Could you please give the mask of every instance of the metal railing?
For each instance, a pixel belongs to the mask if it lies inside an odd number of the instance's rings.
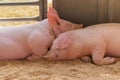
[[[39,6],[39,15],[38,16],[30,17],[22,17],[8,18],[0,18],[0,21],[23,21],[34,20],[38,21],[36,20],[41,20],[45,18],[45,15],[44,15],[47,9],[47,0],[39,0],[37,1],[22,2],[6,2],[0,3],[0,6],[19,6],[32,5]]]

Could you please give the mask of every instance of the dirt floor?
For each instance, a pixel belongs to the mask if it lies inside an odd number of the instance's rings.
[[[114,63],[116,64],[108,65],[99,66],[89,63],[84,63],[79,60],[79,59],[71,61],[50,61],[42,59],[43,60],[32,61],[28,61],[24,60],[20,61],[21,60],[9,61],[0,61],[0,80],[120,80],[120,62]],[[38,7],[33,6],[29,6],[11,7],[2,7],[1,5],[0,10],[0,16],[1,18],[10,17],[18,17],[31,16],[38,15]],[[18,25],[29,24],[34,23],[34,21],[30,21],[28,22],[24,21],[22,22],[0,22],[1,27],[2,26],[13,25]],[[24,1],[22,0],[0,0],[1,1]]]

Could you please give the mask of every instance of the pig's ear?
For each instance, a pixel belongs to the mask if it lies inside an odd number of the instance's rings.
[[[72,42],[70,38],[66,35],[58,37],[55,41],[54,39],[53,46],[52,47],[56,49],[62,49],[69,48],[71,46]]]
[[[49,8],[49,9],[47,13],[48,21],[50,25],[54,27],[55,26],[60,24],[60,20],[59,16],[57,12],[54,8],[50,7]]]

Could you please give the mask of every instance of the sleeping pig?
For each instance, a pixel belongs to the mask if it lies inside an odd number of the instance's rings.
[[[48,12],[47,15],[48,19],[46,19],[37,23],[25,25],[14,27],[16,26],[1,27],[0,30],[0,60],[17,59],[22,59],[27,58],[25,59],[32,60],[42,58],[47,52],[52,42],[58,34],[63,33],[63,32],[75,29],[81,28],[83,26],[81,25],[75,24],[65,20],[59,18],[59,16],[56,11],[56,10],[50,7]]]
[[[119,23],[104,23],[106,24],[101,24],[90,26],[89,26],[86,28],[79,29],[66,32],[61,34],[53,41],[52,46],[50,50],[45,57],[51,60],[72,60],[78,58],[82,58],[86,60],[90,60],[89,56],[91,56],[94,63],[98,65],[110,64],[115,62],[120,59],[114,57],[120,57],[120,25]]]

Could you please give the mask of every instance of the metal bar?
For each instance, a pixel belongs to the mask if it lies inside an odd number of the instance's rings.
[[[32,1],[28,2],[10,2],[0,3],[0,6],[14,6],[27,5],[39,5],[39,1]]]
[[[0,21],[32,21],[30,20],[38,21],[43,19],[44,11],[44,0],[40,0],[36,1],[24,2],[10,2],[4,3],[0,3],[0,6],[15,6],[28,5],[38,5],[39,7],[39,13],[40,11],[39,16],[31,17],[21,17],[17,18],[19,17],[13,18],[0,18]]]
[[[29,20],[38,21],[39,20],[39,16],[35,16],[37,17],[26,17],[14,18],[0,18],[0,21],[31,21]]]
[[[47,4],[49,4],[47,2],[49,1],[45,0],[44,1],[44,8],[43,12],[44,16],[43,14],[43,19],[47,18],[46,12],[47,14],[47,6],[48,8]]]
[[[42,20],[46,18],[47,8],[47,0],[39,0],[39,16],[42,16],[38,19],[41,20]]]
[[[39,20],[42,20],[43,18],[44,12],[43,14],[44,8],[44,4],[43,0],[39,0],[39,17],[40,15]]]

